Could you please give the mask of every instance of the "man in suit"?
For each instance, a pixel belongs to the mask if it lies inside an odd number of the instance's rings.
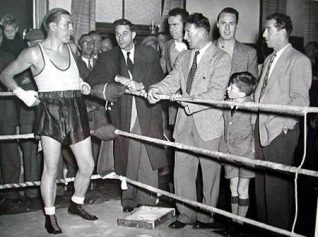
[[[210,24],[208,19],[200,13],[193,13],[187,20],[185,27],[185,38],[188,42],[191,50],[183,51],[178,57],[173,70],[160,82],[150,87],[148,94],[148,99],[150,103],[155,103],[159,101],[162,94],[171,95],[180,90],[183,96],[187,96],[204,99],[216,99],[223,100],[225,92],[229,79],[231,60],[230,56],[215,46],[210,40]],[[185,144],[215,151],[218,151],[219,144],[224,131],[224,122],[221,109],[213,108],[210,106],[182,102],[178,110],[176,122],[173,136],[176,142],[181,142]],[[195,182],[199,163],[201,164],[203,183],[203,203],[210,206],[216,206],[219,193],[219,186],[221,165],[212,158],[205,157],[182,151],[176,151],[175,156],[174,182],[176,194],[185,198],[192,200],[196,200],[196,187]],[[219,226],[210,213],[201,212],[197,213],[195,209],[178,203],[177,207],[180,214],[177,220],[169,225],[170,228],[182,228],[186,225],[195,223],[194,228],[218,228]]]
[[[80,51],[80,55],[76,59],[77,64],[82,79],[85,81],[87,80],[89,73],[93,68],[93,67],[95,63],[94,57],[93,59],[95,49],[95,45],[93,37],[88,34],[83,34],[80,38],[78,42],[78,46]]]
[[[183,39],[184,33],[184,25],[186,21],[189,14],[186,10],[179,8],[175,8],[171,10],[170,10],[168,14],[168,18],[169,30],[172,39],[168,41],[164,44],[164,46],[160,60],[162,66],[165,73],[169,73],[172,69],[176,60],[176,59],[180,52],[187,50],[187,46]]]
[[[265,28],[263,35],[266,41],[267,46],[275,51],[265,59],[260,80],[255,92],[255,101],[264,104],[272,104],[302,106],[309,106],[309,90],[311,83],[311,67],[310,60],[300,52],[293,48],[289,41],[289,37],[292,30],[292,23],[290,17],[284,14],[278,13],[274,13],[266,17]],[[259,112],[258,118],[255,126],[256,144],[256,159],[264,160],[278,163],[286,165],[292,165],[294,158],[294,152],[298,142],[299,132],[298,118],[288,115]],[[257,205],[257,212],[260,221],[285,229],[290,229],[292,221],[294,198],[292,183],[293,177],[285,174],[272,171],[268,171],[256,170],[255,188]]]
[[[93,38],[95,47],[94,54],[93,56],[96,61],[98,59],[100,54],[102,53],[101,49],[102,37],[97,31],[91,31],[90,30],[89,35]]]
[[[106,87],[110,84],[119,84],[115,81],[121,81],[128,89],[136,90],[136,86],[141,89],[148,89],[150,85],[157,83],[163,78],[163,73],[160,65],[158,53],[152,48],[142,45],[137,46],[133,43],[136,36],[134,25],[129,21],[125,19],[121,19],[114,22],[115,35],[118,46],[109,51],[102,53],[98,62],[94,69],[91,73],[88,81],[92,86],[107,83]],[[163,147],[158,146],[140,141],[120,137],[114,140],[114,163],[116,173],[120,174],[147,184],[156,187],[158,186],[158,169],[167,166],[168,164]],[[163,138],[162,117],[161,105],[151,105],[142,97],[133,96],[126,94],[121,96],[119,100],[115,102],[110,112],[112,124],[119,129],[130,132],[158,138]],[[134,187],[129,185],[128,190],[123,191],[122,198],[123,212],[130,212],[139,204],[155,205],[156,201],[156,195],[150,195],[142,190],[138,190]]]
[[[232,73],[247,71],[251,73],[254,77],[258,78],[258,71],[257,54],[255,49],[240,42],[236,40],[235,36],[239,18],[239,14],[237,10],[229,7],[222,10],[218,15],[217,20],[217,28],[218,26],[220,36],[216,43],[218,47],[228,53],[232,57],[231,70],[230,75],[234,74]]]
[[[184,33],[184,25],[186,21],[189,14],[186,10],[179,8],[175,8],[170,10],[168,14],[169,31],[172,38],[164,44],[164,45],[160,59],[160,62],[162,66],[164,73],[170,73],[174,66],[177,57],[182,51],[187,50],[187,46],[183,39]],[[168,108],[168,125],[174,126],[178,107],[177,103],[171,103]]]

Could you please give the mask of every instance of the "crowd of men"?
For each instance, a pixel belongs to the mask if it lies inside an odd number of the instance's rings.
[[[90,177],[93,172],[105,173],[112,171],[155,187],[160,187],[160,178],[173,174],[172,184],[175,194],[214,207],[218,205],[222,163],[217,159],[181,150],[167,152],[165,148],[154,144],[118,136],[114,132],[115,128],[136,134],[163,139],[165,133],[176,142],[205,149],[292,166],[299,135],[298,118],[289,115],[249,111],[244,111],[236,107],[222,107],[179,101],[180,97],[285,105],[308,106],[312,75],[310,60],[290,44],[289,37],[292,31],[292,22],[289,16],[281,13],[273,13],[266,18],[264,36],[267,46],[274,50],[265,60],[259,71],[256,49],[238,41],[235,37],[240,15],[237,10],[227,6],[217,16],[218,39],[211,40],[211,28],[208,18],[200,13],[189,14],[184,9],[176,8],[168,13],[168,22],[171,39],[160,43],[160,36],[149,38],[157,44],[135,44],[136,28],[128,19],[117,19],[113,24],[116,43],[94,31],[81,36],[76,47],[72,40],[73,27],[70,13],[58,8],[50,10],[43,21],[46,37],[38,30],[31,31],[26,39],[30,44],[27,48],[18,33],[18,26],[14,18],[4,19],[0,32],[4,34],[0,55],[0,79],[4,86],[1,91],[11,90],[17,98],[1,98],[0,108],[2,112],[0,135],[15,134],[18,125],[21,133],[34,132],[40,139],[43,150],[43,170],[40,187],[44,204],[45,227],[49,233],[57,234],[62,232],[55,215],[56,178],[59,172],[59,162],[62,153],[70,176],[75,176],[74,191],[68,212],[88,220],[98,220],[96,216],[89,213],[83,207],[86,192],[90,185]],[[229,162],[224,164],[226,177],[229,181],[231,213],[245,217],[250,204],[249,189],[250,180],[255,177],[255,194],[258,220],[286,230],[291,230],[294,211],[293,177],[282,173],[255,169]],[[213,214],[177,201],[178,217],[168,226],[176,230],[191,224],[194,229],[210,229],[234,236],[241,234],[242,222],[235,220],[228,222],[231,227],[224,232],[224,224],[219,222]],[[0,143],[0,183],[15,183],[19,181],[21,165],[16,141]],[[158,205],[157,196],[128,184],[127,190],[123,190],[121,201],[124,212],[130,212],[140,205]],[[37,142],[27,141],[22,143],[24,163],[25,181],[31,181],[40,179],[40,166],[37,162]],[[6,198],[14,202],[19,199],[19,192],[5,192]],[[160,101],[163,95],[168,95],[176,102],[167,104]],[[25,194],[31,198],[40,194],[31,189]],[[105,99],[108,106],[108,111],[104,107]],[[201,179],[197,179],[200,168]]]

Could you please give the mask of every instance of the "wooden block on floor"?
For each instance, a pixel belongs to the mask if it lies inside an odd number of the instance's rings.
[[[138,208],[137,208],[132,212],[128,214],[122,218],[118,218],[117,220],[117,224],[122,226],[133,227],[148,229],[153,229],[155,228],[162,223],[163,223],[172,216],[176,215],[175,214],[175,209],[173,208],[156,207],[150,206],[142,206]]]

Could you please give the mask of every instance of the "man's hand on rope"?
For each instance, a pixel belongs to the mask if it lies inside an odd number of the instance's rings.
[[[115,133],[116,128],[111,124],[106,124],[91,131],[91,135],[96,137],[102,140],[107,141],[112,140],[118,137],[119,135]]]
[[[89,84],[83,81],[81,82],[80,83],[80,89],[82,94],[85,95],[89,95],[91,91],[91,88]]]
[[[137,82],[125,77],[116,75],[115,77],[115,81],[121,84],[126,88],[125,92],[129,94],[133,94],[147,98],[147,94],[144,88],[144,87],[143,83],[141,83]]]
[[[113,102],[116,102],[125,92],[125,87],[119,83],[106,83],[108,84],[103,84],[94,86],[91,91],[91,95],[101,99],[106,100]]]
[[[159,89],[154,87],[150,87],[149,92],[148,90],[147,98],[150,104],[154,104],[161,100],[160,95],[161,95]]]
[[[185,107],[189,104],[188,102],[180,101],[177,100],[180,98],[182,98],[182,95],[178,93],[174,94],[172,94],[170,98],[171,101],[175,101],[182,106]]]
[[[14,89],[13,94],[15,95],[21,100],[29,107],[38,105],[39,103],[40,105],[40,100],[38,98],[38,93],[35,91],[31,90],[27,90],[27,91],[21,88],[22,87],[16,87],[18,88]]]

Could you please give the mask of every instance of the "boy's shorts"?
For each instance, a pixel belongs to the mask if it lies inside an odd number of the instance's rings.
[[[224,164],[225,170],[225,178],[227,179],[236,178],[234,177],[245,178],[253,178],[255,177],[255,173],[253,169],[248,169],[248,167],[246,166],[241,166],[241,167],[228,164],[226,164],[225,166]]]
[[[37,109],[35,129],[35,135],[42,135],[50,137],[65,145],[75,144],[85,139],[90,136],[90,132],[86,107],[84,100],[80,91],[78,90],[70,90],[66,91],[39,92],[39,98],[41,102]]]

